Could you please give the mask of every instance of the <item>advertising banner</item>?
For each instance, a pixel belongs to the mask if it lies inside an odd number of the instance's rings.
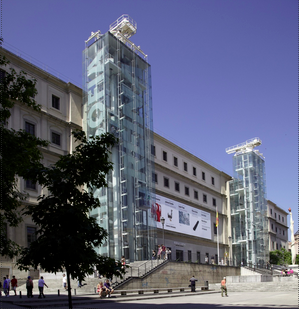
[[[210,213],[195,208],[164,197],[159,195],[152,196],[152,203],[151,210],[152,216],[155,220],[158,228],[162,228],[161,218],[164,217],[165,219],[164,229],[176,232],[182,233],[207,239],[211,239],[211,222]]]

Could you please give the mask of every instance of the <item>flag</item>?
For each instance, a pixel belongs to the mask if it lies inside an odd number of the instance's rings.
[[[216,227],[218,227],[219,221],[218,214],[218,210],[216,213]]]

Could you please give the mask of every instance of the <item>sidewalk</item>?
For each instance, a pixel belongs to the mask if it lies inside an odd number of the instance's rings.
[[[73,296],[73,308],[98,308],[113,309],[117,308],[144,309],[152,308],[157,309],[161,308],[166,309],[179,309],[183,308],[198,309],[243,309],[252,309],[256,308],[263,309],[277,308],[282,309],[293,309],[298,308],[298,294],[293,291],[288,292],[284,291],[280,292],[254,292],[249,291],[229,293],[229,297],[222,297],[219,291],[192,292],[188,292],[148,295],[149,294],[126,296],[119,296],[111,298],[101,299],[96,295],[78,296]],[[0,308],[8,309],[13,308],[53,308],[68,309],[67,297],[63,296],[53,296],[49,295],[46,299],[22,299],[21,303],[18,299],[13,300],[15,296],[0,299]]]
[[[72,297],[73,308],[97,308],[98,305],[105,303],[105,306],[112,303],[136,301],[152,300],[163,299],[180,297],[187,298],[191,297],[195,295],[212,294],[219,293],[219,291],[200,291],[191,293],[190,291],[180,292],[176,292],[168,293],[167,291],[156,294],[147,292],[142,295],[136,294],[131,294],[124,296],[119,295],[121,294],[114,295],[110,298],[100,299],[98,294],[74,295]],[[21,298],[19,296],[1,297],[0,299],[1,309],[4,308],[52,308],[56,307],[63,308],[68,308],[68,299],[67,295],[47,295],[46,298],[39,299],[38,296],[28,299],[26,296]],[[14,307],[8,307],[10,306],[16,306]]]

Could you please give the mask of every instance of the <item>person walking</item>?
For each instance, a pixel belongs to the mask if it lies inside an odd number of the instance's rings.
[[[9,297],[10,288],[11,280],[9,279],[9,275],[6,276],[6,277],[8,289],[8,295]]]
[[[48,289],[48,287],[43,278],[43,277],[42,275],[38,282],[39,296],[38,298],[42,298],[42,295],[44,299],[45,297],[44,292],[43,294],[44,287],[45,285]]]
[[[32,294],[33,288],[33,282],[30,276],[28,276],[26,283],[27,294],[27,298],[33,298],[33,292]]]
[[[65,274],[63,274],[62,281],[64,289],[67,290],[67,280]]]
[[[15,297],[17,294],[16,294],[17,280],[14,275],[11,281],[11,286],[14,292]]]
[[[226,281],[226,277],[223,277],[223,280],[221,282],[221,295],[223,298],[223,292],[225,292],[225,296],[227,297],[228,296],[227,293]]]
[[[195,279],[194,274],[190,279],[191,285],[190,283],[191,288],[191,292],[195,292],[196,285],[196,281],[197,281],[199,280]]]
[[[4,279],[3,284],[3,291],[5,295],[5,297],[9,297],[9,292],[7,291],[9,291],[7,278],[5,277],[3,277],[3,281]]]

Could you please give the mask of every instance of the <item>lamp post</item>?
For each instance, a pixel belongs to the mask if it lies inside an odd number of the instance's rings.
[[[161,221],[163,229],[163,244],[165,247],[165,243],[164,230],[165,218],[163,217],[162,216]]]

